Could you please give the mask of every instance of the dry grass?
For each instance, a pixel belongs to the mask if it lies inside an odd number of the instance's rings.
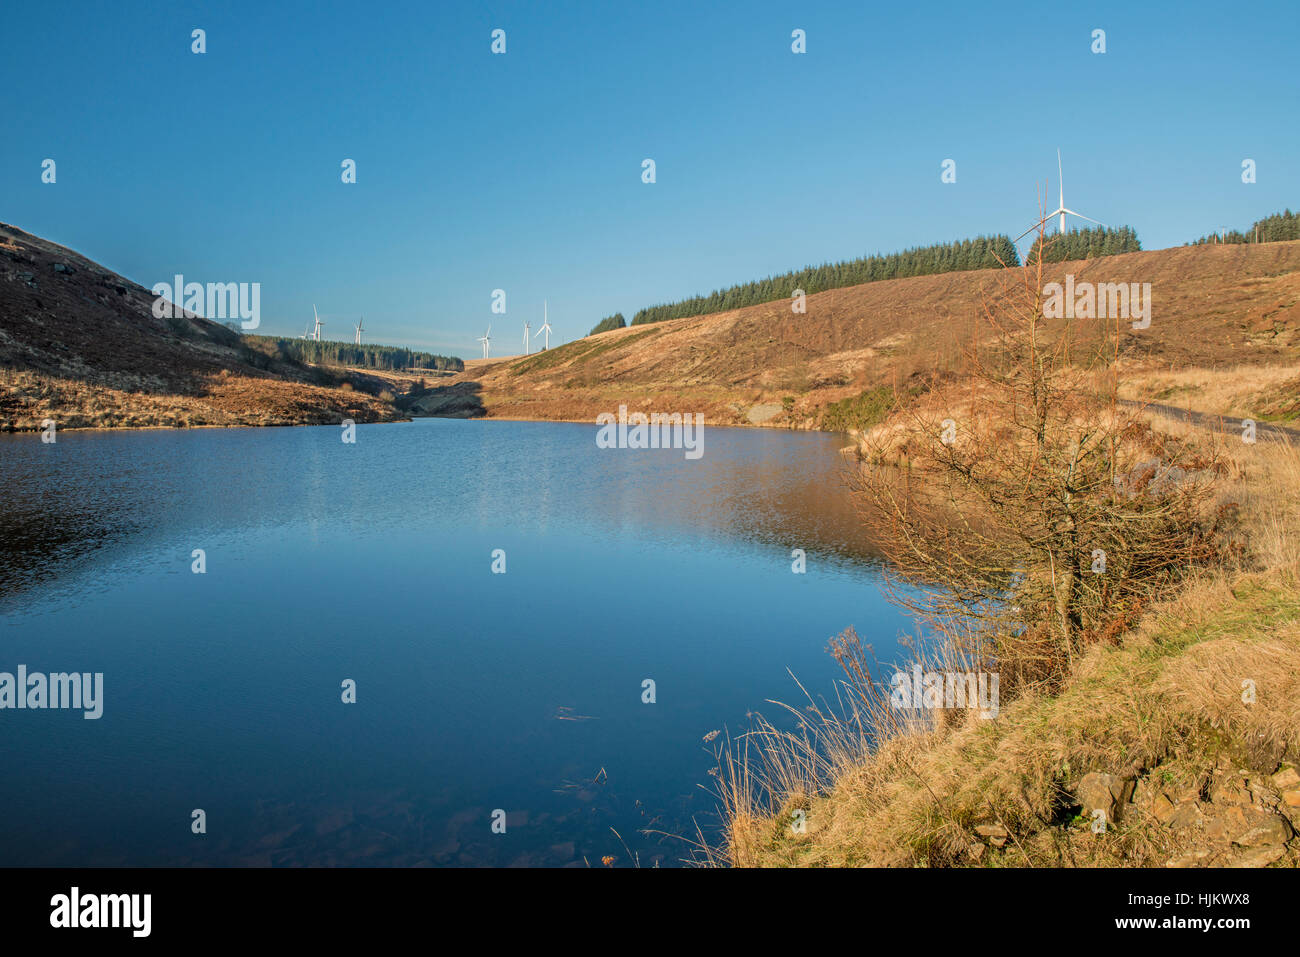
[[[701,855],[705,862],[741,866],[958,866],[994,863],[1015,866],[1157,866],[1188,850],[1188,835],[1160,826],[1149,809],[1136,807],[1104,836],[1093,835],[1074,815],[1071,789],[1087,771],[1149,775],[1172,786],[1206,779],[1221,754],[1242,765],[1270,772],[1281,758],[1300,759],[1300,503],[1300,451],[1285,440],[1244,444],[1238,435],[1210,435],[1188,424],[1161,424],[1212,443],[1227,465],[1218,500],[1238,504],[1244,551],[1239,564],[1197,574],[1173,597],[1148,607],[1139,624],[1112,644],[1095,644],[1081,657],[1058,694],[1026,689],[991,722],[966,711],[938,722],[904,724],[877,692],[864,692],[850,662],[844,695],[831,708],[809,701],[789,731],[764,720],[721,750],[718,788],[727,825],[724,842]],[[981,824],[1005,826],[1009,836],[1005,851],[993,856],[973,836]],[[1242,682],[1249,678],[1260,691],[1253,706],[1242,703]],[[966,661],[930,661],[926,670],[967,670]],[[793,830],[800,811],[805,833]]]
[[[37,431],[45,419],[53,419],[60,430],[124,428],[186,428],[216,426],[269,426],[339,423],[345,416],[359,422],[385,421],[401,417],[391,402],[349,389],[326,388],[305,383],[233,374],[226,370],[196,380],[188,394],[160,387],[139,377],[120,374],[97,374],[88,378],[70,378],[0,368],[0,430]]]
[[[1300,414],[1296,401],[1300,392],[1300,375],[1294,365],[1235,365],[1229,368],[1183,368],[1179,369],[1125,368],[1121,394],[1126,398],[1157,403],[1238,419],[1253,418],[1265,421],[1288,421]]]

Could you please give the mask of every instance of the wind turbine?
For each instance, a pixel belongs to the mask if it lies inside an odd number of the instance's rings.
[[[477,341],[481,342],[483,345],[483,358],[489,358],[490,342],[490,324],[484,337],[479,337]]]
[[[549,348],[549,334],[551,330],[548,317],[546,300],[544,300],[544,321],[543,325],[539,330],[539,334],[543,335],[544,339],[543,351]]]
[[[530,340],[530,323],[525,319],[524,332],[524,340],[525,354],[529,354]]]
[[[1017,242],[1022,238],[1037,229],[1054,215],[1059,215],[1059,221],[1058,230],[1059,234],[1064,234],[1066,226],[1066,215],[1072,215],[1106,228],[1106,224],[1082,215],[1064,206],[1063,189],[1063,177],[1060,152],[1058,147],[1058,185],[1060,189],[1058,209],[1047,214],[1013,241]]]
[[[362,344],[361,339],[363,329],[364,317],[360,317],[362,318],[355,328],[355,344],[359,346]]]
[[[315,318],[315,326],[313,336],[315,341],[321,341],[321,328],[324,323],[320,320],[315,306],[313,304],[313,310]]]

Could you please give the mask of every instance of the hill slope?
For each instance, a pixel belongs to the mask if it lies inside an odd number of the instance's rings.
[[[161,319],[152,314],[152,292],[69,250],[5,224],[0,224],[0,429],[34,429],[47,417],[55,420],[60,428],[203,425],[272,425],[338,422],[347,416],[361,422],[401,418],[391,403],[364,393],[383,389],[381,380],[324,371],[244,346],[238,334],[220,324],[196,317]]]
[[[953,368],[959,363],[984,294],[993,294],[1008,277],[1001,269],[887,280],[809,296],[806,315],[794,315],[788,301],[600,333],[526,358],[467,361],[465,372],[415,405],[416,413],[589,421],[625,402],[630,410],[702,412],[709,423],[817,426],[829,406],[918,371]],[[1151,282],[1152,318],[1150,329],[1125,332],[1125,360],[1136,369],[1225,368],[1248,363],[1282,366],[1300,358],[1300,241],[1268,244],[1180,247],[1046,266],[1049,282],[1072,274],[1077,282]]]

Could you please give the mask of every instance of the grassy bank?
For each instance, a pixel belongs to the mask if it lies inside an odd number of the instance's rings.
[[[880,529],[896,599],[915,612],[929,642],[911,647],[912,660],[877,663],[850,628],[830,644],[846,676],[832,704],[804,697],[720,747],[717,781],[725,825],[723,842],[706,850],[708,861],[741,866],[1295,866],[1300,863],[1300,522],[1300,453],[1283,434],[1246,442],[1234,422],[1222,430],[1164,418],[1121,401],[1115,344],[1100,343],[1089,360],[1038,325],[1040,282],[1030,281],[1024,300],[995,316],[1012,333],[972,377],[899,399],[895,411],[864,434],[855,483],[869,525]],[[895,671],[910,674],[914,661],[923,672],[1001,674],[1000,706],[992,717],[976,708],[901,705],[888,686]],[[1226,397],[1227,380],[1206,379],[1205,397]]]

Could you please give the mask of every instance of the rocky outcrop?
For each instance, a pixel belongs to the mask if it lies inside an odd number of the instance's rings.
[[[1289,857],[1293,864],[1300,855],[1297,831],[1300,824],[1300,776],[1289,764],[1277,768],[1272,775],[1241,767],[1226,756],[1220,756],[1211,772],[1198,779],[1180,783],[1164,782],[1159,766],[1143,777],[1134,791],[1132,809],[1172,834],[1179,846],[1187,848],[1167,861],[1168,867],[1264,867]]]

